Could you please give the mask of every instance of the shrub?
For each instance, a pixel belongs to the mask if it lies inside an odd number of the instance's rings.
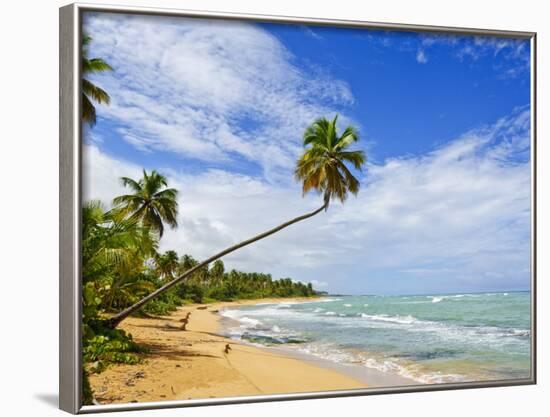
[[[90,329],[94,332],[89,332],[88,337],[83,340],[83,361],[90,364],[88,371],[94,373],[102,372],[109,364],[114,363],[136,364],[141,362],[140,358],[137,354],[147,351],[134,342],[131,335],[120,329],[110,329],[98,326],[94,328],[90,325]]]

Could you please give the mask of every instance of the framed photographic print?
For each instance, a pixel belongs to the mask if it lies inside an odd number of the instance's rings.
[[[141,8],[73,4],[60,8],[60,408],[75,413],[529,384],[536,383],[535,330],[535,178],[536,152],[535,65],[535,33]]]

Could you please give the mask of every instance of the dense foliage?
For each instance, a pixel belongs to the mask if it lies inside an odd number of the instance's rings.
[[[131,305],[189,269],[197,265],[198,261],[189,255],[178,256],[175,251],[157,252],[162,230],[155,223],[138,216],[115,199],[114,209],[107,210],[98,200],[85,203],[82,210],[82,345],[84,367],[83,394],[86,403],[90,403],[92,396],[87,374],[103,371],[110,363],[136,364],[140,361],[139,353],[145,351],[131,339],[130,334],[120,329],[111,329],[104,325],[106,317]],[[223,261],[218,260],[212,264],[196,271],[181,283],[175,286],[144,306],[138,313],[142,315],[165,315],[174,311],[177,307],[187,303],[201,303],[219,300],[226,301],[248,298],[311,296],[316,294],[311,285],[294,281],[289,278],[274,280],[269,274],[245,272],[234,270],[226,271]],[[169,208],[174,210],[168,215],[174,218],[177,205],[162,200],[163,206],[158,210],[160,214],[166,214]],[[175,199],[176,192],[163,193],[157,189],[155,193],[161,193],[162,199],[167,195]],[[165,179],[154,178],[166,187]],[[141,210],[138,204],[134,210]]]
[[[92,201],[83,206],[83,229],[82,240],[84,336],[85,344],[97,340],[98,331],[105,337],[112,340],[115,334],[102,334],[98,327],[102,317],[131,305],[137,300],[157,289],[167,282],[199,263],[190,255],[179,256],[175,251],[157,252],[159,235],[138,222],[128,218],[115,209],[107,212],[99,202]],[[311,296],[316,294],[311,284],[306,284],[287,278],[275,280],[269,274],[239,271],[235,270],[226,271],[223,261],[217,260],[211,265],[197,271],[184,281],[144,306],[141,314],[165,315],[184,303],[197,303],[271,297]],[[97,355],[91,355],[90,358],[98,359]]]
[[[145,312],[153,314],[164,314],[168,313],[183,303],[199,303],[217,301],[230,301],[240,299],[249,299],[273,297],[308,297],[316,294],[310,283],[306,284],[295,281],[289,278],[274,280],[270,274],[241,272],[233,269],[226,273],[223,261],[217,260],[210,266],[194,273],[182,283],[161,295],[143,308]],[[171,274],[164,278],[170,280],[184,272],[198,263],[191,255],[183,255],[175,265]],[[160,257],[173,256],[174,252],[170,251]],[[158,285],[162,284],[164,280],[159,280]]]
[[[221,257],[233,251],[271,235],[288,226],[311,217],[327,209],[331,200],[345,201],[349,193],[357,194],[360,184],[349,169],[347,163],[360,172],[366,158],[362,151],[348,149],[359,137],[353,127],[347,127],[341,135],[337,135],[337,116],[331,121],[324,118],[319,119],[306,129],[303,140],[304,152],[297,162],[294,176],[302,182],[304,194],[311,190],[323,195],[324,203],[319,209],[293,219],[211,256],[201,263],[189,255],[179,256],[174,250],[158,253],[159,242],[167,225],[172,228],[177,228],[178,191],[168,187],[167,178],[155,171],[148,173],[144,170],[142,178],[135,180],[125,177],[121,179],[124,186],[130,189],[131,193],[117,197],[112,202],[113,209],[106,210],[100,202],[92,201],[84,205],[82,215],[82,265],[83,357],[84,365],[83,392],[86,403],[90,401],[92,396],[87,377],[89,372],[100,372],[110,363],[138,363],[141,349],[132,339],[131,335],[115,327],[130,314],[166,315],[182,304],[270,297],[312,296],[316,294],[310,283],[306,284],[287,278],[274,280],[269,274],[231,270],[227,272]],[[98,70],[111,69],[100,60],[89,60],[99,65]],[[95,123],[95,114],[86,120],[91,124]]]

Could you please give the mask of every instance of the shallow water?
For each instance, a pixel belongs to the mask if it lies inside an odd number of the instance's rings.
[[[338,363],[363,366],[409,378],[421,383],[431,383],[497,380],[530,377],[530,292],[510,292],[501,293],[400,296],[355,296],[331,297],[318,301],[301,303],[263,304],[223,310],[221,314],[227,318],[224,333],[228,336],[262,346],[281,346]]]

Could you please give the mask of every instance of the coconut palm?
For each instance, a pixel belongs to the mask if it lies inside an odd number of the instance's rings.
[[[213,264],[210,270],[210,274],[212,279],[215,283],[220,283],[223,279],[225,271],[225,267],[223,261],[221,260],[216,260]]]
[[[126,220],[113,210],[107,212],[99,201],[90,201],[82,207],[82,256],[83,282],[96,281],[110,269],[116,268],[118,272],[135,270],[135,258],[144,258],[156,252],[158,243],[147,227],[142,227],[135,222]]]
[[[336,126],[338,115],[331,121],[324,118],[319,119],[306,129],[303,139],[304,146],[311,145],[298,160],[295,175],[297,179],[302,181],[304,195],[311,189],[323,194],[325,211],[327,210],[331,199],[339,199],[342,203],[346,200],[348,193],[357,194],[360,186],[359,182],[354,176],[345,163],[351,163],[356,170],[360,170],[366,159],[363,151],[357,150],[348,150],[349,146],[358,140],[358,133],[352,126],[348,126],[340,137],[338,136]]]
[[[98,200],[85,203],[82,209],[82,250],[83,312],[85,322],[95,318],[96,308],[106,309],[119,306],[125,307],[132,304],[140,299],[139,294],[146,295],[155,289],[153,285],[146,286],[147,282],[139,279],[139,272],[147,258],[156,252],[158,243],[154,235],[150,233],[149,229],[141,226],[133,221],[128,221],[113,211],[106,211]]]
[[[121,177],[122,185],[129,187],[134,193],[116,197],[113,201],[115,208],[132,219],[139,222],[157,232],[161,238],[164,232],[164,223],[166,223],[172,228],[177,227],[177,213],[178,209],[177,196],[177,190],[172,188],[167,188],[167,181],[165,177],[154,170],[149,174],[143,169],[143,177],[137,181],[127,177]]]
[[[164,253],[157,256],[155,261],[157,266],[157,269],[162,278],[166,280],[175,278],[174,277],[175,272],[179,265],[179,258],[176,252],[172,250],[169,250]]]
[[[83,120],[91,126],[95,125],[96,121],[96,110],[91,101],[94,101],[100,104],[110,104],[110,97],[107,92],[93,83],[88,79],[83,77],[82,82],[82,114]],[[87,36],[84,36],[82,42],[82,75],[90,74],[114,70],[111,66],[101,58],[88,58],[88,49],[87,47],[91,41],[91,37]]]
[[[365,156],[362,151],[347,149],[359,139],[356,130],[350,126],[339,136],[336,128],[337,116],[332,121],[322,118],[317,120],[305,130],[303,138],[304,152],[297,162],[295,173],[296,178],[302,182],[304,195],[312,189],[323,195],[323,205],[317,209],[286,222],[267,231],[236,244],[194,265],[169,282],[130,307],[113,316],[106,324],[114,328],[124,319],[167,290],[181,282],[194,273],[220,258],[236,250],[265,238],[293,224],[312,217],[328,208],[330,200],[336,198],[343,202],[346,200],[348,193],[357,194],[359,187],[359,182],[353,175],[345,163],[351,163],[356,170],[360,170],[365,161]]]

